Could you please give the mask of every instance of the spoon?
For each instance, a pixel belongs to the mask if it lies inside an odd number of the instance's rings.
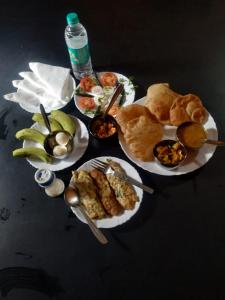
[[[98,85],[100,85],[103,89],[103,85],[101,83],[99,79],[99,77],[97,73],[98,72],[94,72],[94,75],[97,81]]]
[[[98,240],[99,242],[103,244],[107,244],[108,242],[108,241],[101,231],[97,227],[91,219],[87,214],[82,206],[80,202],[79,195],[79,193],[76,187],[74,186],[69,186],[65,189],[64,194],[64,199],[68,206],[73,207],[79,208],[88,225],[92,232]]]
[[[102,116],[104,120],[105,117],[108,113],[111,108],[117,99],[119,95],[120,95],[124,88],[124,85],[120,83],[117,87],[107,107],[105,111]]]
[[[49,132],[49,134],[52,134],[52,132],[49,120],[44,108],[44,107],[41,103],[40,105],[40,110],[45,123],[45,125]]]
[[[185,122],[178,127],[177,130],[176,134],[179,141],[185,146],[191,149],[198,149],[204,145],[205,143],[220,146],[225,146],[225,142],[224,141],[220,141],[212,140],[207,138],[207,133],[203,126],[201,124],[193,122]]]

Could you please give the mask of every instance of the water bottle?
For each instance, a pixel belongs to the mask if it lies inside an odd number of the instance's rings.
[[[89,75],[93,73],[91,59],[89,51],[88,43],[88,39],[86,30],[83,25],[79,21],[77,13],[68,13],[67,16],[67,22],[68,24],[65,30],[65,39],[68,49],[70,57],[72,67],[75,78],[79,80],[83,77]]]

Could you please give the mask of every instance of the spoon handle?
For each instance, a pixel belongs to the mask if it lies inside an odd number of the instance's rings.
[[[98,85],[100,85],[103,89],[103,85],[102,85],[100,80],[99,77],[98,73],[96,72],[94,72],[94,75],[97,81]]]
[[[45,125],[47,128],[50,134],[51,134],[51,128],[49,120],[46,113],[43,105],[41,103],[40,105],[40,109],[42,116],[44,120]]]
[[[206,140],[205,143],[210,144],[221,146],[225,146],[225,142],[223,141],[208,140]]]
[[[117,99],[119,95],[120,95],[124,88],[123,84],[119,84],[116,89],[110,101],[110,102],[103,115],[106,116],[104,115],[108,115],[107,114],[114,103]]]
[[[92,232],[98,240],[99,242],[103,244],[107,244],[108,242],[108,241],[104,235],[100,230],[94,223],[87,214],[81,205],[78,206],[78,207],[83,215],[85,219],[86,220],[88,225]]]

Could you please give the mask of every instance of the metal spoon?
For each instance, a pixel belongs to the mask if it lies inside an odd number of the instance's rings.
[[[108,241],[101,231],[97,227],[91,219],[87,214],[80,203],[79,197],[79,193],[76,187],[69,186],[65,189],[64,194],[64,199],[68,206],[73,207],[79,208],[89,227],[93,233],[100,243],[105,244],[109,243],[108,242]]]
[[[40,105],[40,110],[45,123],[45,125],[49,132],[49,134],[52,134],[52,132],[49,120],[44,108],[44,107],[41,103]]]

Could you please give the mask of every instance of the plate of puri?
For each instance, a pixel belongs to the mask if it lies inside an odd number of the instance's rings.
[[[196,94],[191,94],[181,95],[171,89],[168,83],[158,83],[149,86],[146,96],[136,101],[132,104],[121,108],[116,117],[116,119],[120,127],[119,138],[119,142],[122,149],[129,159],[143,169],[155,174],[169,176],[185,174],[196,170],[205,165],[213,155],[217,146],[204,143],[199,149],[191,149],[187,147],[187,155],[184,161],[176,168],[165,168],[156,161],[153,151],[154,147],[161,141],[167,140],[171,140],[179,142],[177,138],[177,129],[183,124],[187,122],[192,122],[198,124],[202,124],[207,134],[207,138],[211,140],[218,140],[218,133],[216,124],[214,119],[204,106],[202,101]],[[189,138],[195,138],[195,132],[191,132],[194,135]],[[167,152],[166,159],[171,155]]]

